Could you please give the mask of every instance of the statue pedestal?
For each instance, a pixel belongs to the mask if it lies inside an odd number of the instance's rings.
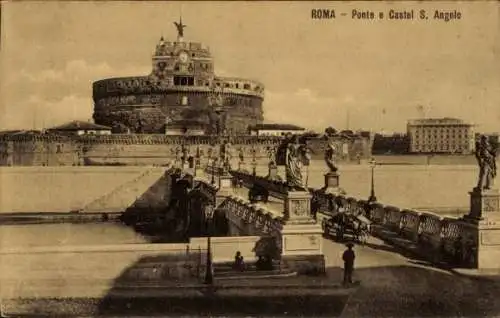
[[[471,265],[479,269],[500,269],[500,200],[500,192],[496,189],[480,190],[474,189],[470,194],[470,210],[469,214],[463,217],[464,232],[462,236],[462,243],[471,246],[473,251],[474,261]]]
[[[340,195],[345,195],[346,193],[343,189],[339,187],[339,174],[336,172],[329,172],[324,175],[324,186],[321,190],[325,193],[327,194]]]
[[[280,176],[278,174],[278,170],[277,166],[273,165],[269,165],[268,170],[268,175],[265,177],[270,180],[274,180],[278,181],[282,180]]]
[[[321,274],[325,273],[325,260],[322,248],[322,228],[311,216],[310,206],[311,194],[306,191],[292,191],[287,193],[284,199],[284,218],[285,222],[281,231],[282,253],[282,262],[286,267],[301,273],[307,274],[308,273]]]
[[[490,216],[495,216],[500,214],[500,193],[498,189],[489,189],[485,190],[475,189],[471,192],[469,192],[470,198],[470,209],[469,214],[465,216],[466,219],[475,220],[481,220]]]
[[[216,207],[217,207],[224,201],[226,197],[232,194],[232,177],[230,174],[224,173],[217,177],[215,177],[219,179],[216,182],[218,181],[218,186],[219,188],[216,194]]]
[[[195,166],[194,173],[195,176],[203,176],[205,173],[204,169],[200,166]]]
[[[243,161],[239,161],[238,164],[238,171],[240,171],[244,170],[245,166],[245,165]]]

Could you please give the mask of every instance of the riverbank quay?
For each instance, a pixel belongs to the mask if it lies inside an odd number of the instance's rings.
[[[122,215],[122,212],[90,213],[85,213],[71,212],[67,213],[55,212],[32,213],[26,212],[21,213],[6,213],[0,214],[0,225],[27,224],[41,224],[64,223],[84,223],[107,222],[119,222]]]

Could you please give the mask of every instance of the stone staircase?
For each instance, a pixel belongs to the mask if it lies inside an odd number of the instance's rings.
[[[133,179],[119,186],[108,193],[87,204],[81,211],[84,213],[102,213],[123,212],[130,206],[157,181],[164,175],[165,171],[164,169],[155,168],[147,170]]]

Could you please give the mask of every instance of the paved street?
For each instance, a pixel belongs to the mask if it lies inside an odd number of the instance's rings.
[[[356,269],[354,275],[354,279],[362,282],[357,292],[352,296],[343,312],[343,317],[407,316],[500,316],[500,303],[496,300],[500,298],[500,278],[496,281],[476,279],[472,276],[458,275],[446,270],[439,269],[427,263],[410,256],[376,238],[371,237],[365,246],[356,246]],[[334,281],[341,282],[343,277],[343,264],[341,258],[345,246],[328,239],[323,239],[323,249],[326,259],[328,277]],[[279,202],[270,202],[262,205],[272,211],[279,211]],[[247,194],[246,189],[238,189],[234,191],[241,197],[246,198]],[[318,222],[321,222],[322,215],[318,215]],[[463,270],[459,272],[468,272]]]
[[[500,315],[500,304],[497,300],[500,296],[500,283],[474,279],[453,274],[447,271],[434,268],[426,263],[403,256],[389,246],[377,239],[371,238],[366,246],[355,246],[356,260],[354,279],[359,280],[361,285],[348,302],[342,316],[345,317],[418,316],[496,316]],[[345,246],[324,238],[324,250],[327,259],[328,275],[334,279],[342,280],[341,256]]]

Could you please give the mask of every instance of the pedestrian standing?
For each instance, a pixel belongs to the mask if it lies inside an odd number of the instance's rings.
[[[352,243],[347,243],[346,246],[347,246],[347,250],[345,250],[342,257],[344,262],[344,285],[352,284],[353,283],[352,279],[352,275],[354,270],[354,266],[355,254],[352,248],[353,248],[354,244]]]

